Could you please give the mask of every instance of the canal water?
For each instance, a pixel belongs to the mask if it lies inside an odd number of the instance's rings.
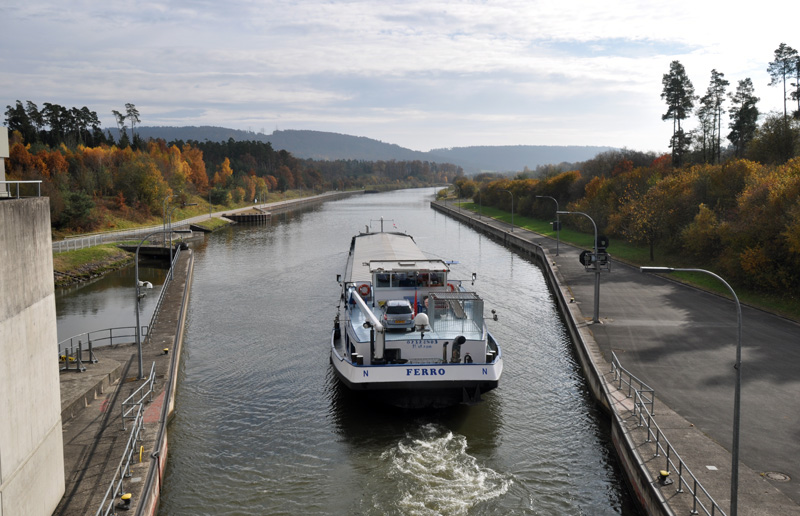
[[[265,225],[231,227],[210,235],[195,250],[195,269],[176,402],[177,412],[170,425],[169,457],[159,511],[163,515],[198,514],[231,515],[628,515],[636,513],[613,452],[606,425],[589,396],[544,277],[535,264],[430,208],[434,188],[357,196],[282,215]],[[499,387],[485,396],[481,404],[434,411],[401,410],[370,404],[339,387],[329,362],[329,341],[340,290],[335,276],[343,271],[351,237],[369,225],[377,231],[383,216],[385,229],[409,232],[428,256],[454,261],[452,277],[467,280],[476,271],[475,290],[484,298],[487,317],[495,309],[499,319],[488,324],[502,346],[505,368]]]
[[[136,289],[135,268],[131,266],[110,272],[92,281],[69,287],[55,289],[58,342],[83,333],[110,328],[128,328],[128,330],[115,331],[113,335],[132,335],[135,328],[135,309]],[[149,324],[168,271],[168,265],[150,261],[142,261],[139,268],[139,281],[148,281],[153,285],[152,289],[142,290],[146,294],[140,301],[140,323],[144,326]],[[100,346],[109,342],[101,341]]]

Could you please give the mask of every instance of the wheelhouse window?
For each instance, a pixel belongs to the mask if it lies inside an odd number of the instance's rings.
[[[446,278],[445,273],[439,272],[429,272],[405,271],[403,272],[381,272],[374,274],[374,283],[376,287],[383,288],[415,288],[438,287],[444,286]]]

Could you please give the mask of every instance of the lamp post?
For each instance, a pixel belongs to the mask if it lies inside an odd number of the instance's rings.
[[[135,254],[135,276],[136,298],[135,308],[136,314],[136,328],[135,333],[138,356],[138,379],[143,379],[143,362],[141,341],[140,334],[139,303],[141,297],[140,293],[139,270],[139,262],[138,257],[139,251],[145,240],[154,235],[161,234],[171,233],[174,231],[159,231],[157,230],[146,235],[137,246]],[[176,230],[173,232],[182,233],[191,233],[191,230]]]
[[[724,284],[731,294],[736,304],[737,318],[737,336],[735,368],[736,372],[735,383],[732,446],[731,485],[731,497],[730,516],[736,516],[738,507],[738,475],[739,453],[740,419],[741,373],[741,348],[742,326],[741,304],[734,290],[723,278],[708,270],[691,268],[651,267],[640,267],[640,271],[644,273],[700,272],[712,276]]]
[[[583,215],[591,221],[594,229],[594,259],[595,275],[594,298],[594,309],[592,323],[599,323],[599,308],[600,286],[600,269],[598,261],[598,240],[597,227],[593,219],[587,214],[582,212],[564,211],[557,211],[556,214],[576,214]]]
[[[169,245],[170,253],[170,279],[174,279],[173,269],[172,264],[173,257],[172,256],[172,235],[170,231],[170,241]],[[168,228],[171,232],[172,228],[171,219],[172,214],[177,207],[175,206],[171,208],[168,214]],[[198,203],[182,203],[180,207],[192,206],[196,206]]]
[[[167,201],[173,197],[174,197],[174,194],[170,194],[164,198],[163,204],[162,215],[162,219],[163,221],[162,228],[165,235],[167,231],[167,214],[166,209]],[[164,241],[164,244],[166,244],[166,241]]]
[[[511,232],[513,232],[514,226],[514,198],[513,193],[509,190],[504,190],[506,189],[503,190],[511,195]]]
[[[482,198],[480,189],[478,189],[479,201],[479,219],[483,218],[482,217]]]
[[[547,198],[553,200],[556,204],[556,223],[557,239],[557,243],[556,256],[559,256],[560,232],[559,208],[559,203],[554,197],[537,195],[536,198]]]

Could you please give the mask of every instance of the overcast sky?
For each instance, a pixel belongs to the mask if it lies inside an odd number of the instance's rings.
[[[662,77],[676,58],[684,65],[698,95],[706,92],[712,68],[724,73],[732,92],[740,79],[752,78],[761,111],[782,110],[782,89],[768,86],[767,66],[781,41],[800,49],[800,2],[768,0],[725,3],[705,0],[637,1],[530,0],[466,1],[230,0],[122,1],[118,0],[0,1],[0,106],[3,114],[16,100],[84,107],[97,112],[105,128],[116,127],[111,111],[132,102],[140,112],[141,125],[213,125],[270,133],[276,129],[311,129],[369,137],[417,150],[474,145],[603,145],[647,151],[667,151],[672,124],[660,118],[667,108],[661,99]]]

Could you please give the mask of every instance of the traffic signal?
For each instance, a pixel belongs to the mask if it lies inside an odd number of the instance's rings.
[[[609,239],[605,236],[600,235],[597,239],[597,261],[600,266],[604,266],[608,264],[608,254],[606,249],[610,244]]]

